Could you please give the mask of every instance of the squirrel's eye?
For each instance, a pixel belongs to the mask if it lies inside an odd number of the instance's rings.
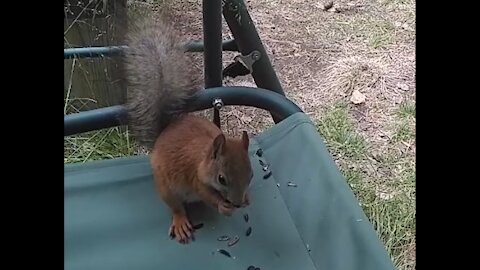
[[[220,184],[225,186],[226,185],[226,181],[224,176],[223,175],[219,175],[218,178],[218,180]]]

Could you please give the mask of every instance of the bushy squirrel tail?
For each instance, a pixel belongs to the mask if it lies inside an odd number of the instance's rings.
[[[125,53],[125,63],[124,67],[127,83],[127,99],[126,106],[128,113],[128,125],[134,137],[139,144],[148,148],[153,147],[155,140],[165,127],[175,118],[185,113],[186,102],[199,88],[200,74],[194,68],[184,46],[185,42],[170,24],[164,19],[155,19],[148,16],[143,18],[135,19],[129,23],[126,35],[126,44],[128,48]]]

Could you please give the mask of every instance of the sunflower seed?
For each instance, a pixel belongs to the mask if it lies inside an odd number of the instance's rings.
[[[239,237],[237,236],[235,236],[227,245],[229,246],[233,246],[234,245],[239,241]]]
[[[218,236],[217,241],[229,241],[231,239],[228,235],[224,235],[219,237]]]
[[[197,224],[193,226],[193,230],[197,230],[203,227],[205,225],[202,223],[198,223],[200,224]]]
[[[222,254],[228,257],[231,257],[231,254],[227,251],[223,249],[218,249],[217,251]]]
[[[269,166],[261,159],[259,159],[259,162],[262,167],[267,166]]]
[[[250,236],[251,232],[252,232],[252,228],[251,227],[247,227],[249,228],[247,229],[245,234],[247,237]]]

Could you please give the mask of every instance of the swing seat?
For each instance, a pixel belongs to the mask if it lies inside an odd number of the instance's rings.
[[[344,178],[336,166],[314,124],[294,103],[287,99],[243,0],[203,1],[204,43],[186,44],[187,51],[204,53],[205,88],[188,103],[191,111],[210,109],[214,101],[220,99],[225,106],[253,106],[270,112],[276,124],[250,139],[249,151],[254,175],[249,191],[251,202],[249,207],[236,210],[231,217],[222,216],[213,209],[200,203],[188,205],[189,217],[193,225],[204,224],[194,232],[195,241],[185,245],[180,244],[167,235],[171,220],[170,213],[156,192],[148,157],[144,155],[64,165],[64,265],[66,270],[144,270],[223,269],[242,270],[259,268],[265,270],[384,270],[395,269],[391,259]],[[125,124],[125,109],[118,105],[66,115],[64,122],[64,136]],[[71,48],[64,49],[64,59],[78,57],[121,56],[124,45],[109,47]],[[233,77],[251,73],[258,88],[234,87],[222,87],[222,74]],[[238,51],[242,60],[222,69],[222,51]],[[222,42],[222,14],[233,36],[233,40]],[[229,247],[229,241],[218,241],[220,236],[239,237],[237,243]]]
[[[204,224],[194,232],[195,240],[184,246],[166,235],[172,218],[155,190],[148,155],[65,165],[64,204],[65,226],[65,270],[88,269],[116,270],[125,269],[247,269],[250,265],[264,269],[287,270],[295,269],[310,270],[380,270],[395,269],[390,258],[347,183],[335,165],[313,123],[303,112],[297,112],[260,134],[251,138],[249,149],[254,175],[250,188],[251,206],[239,209],[229,218],[202,204],[194,204],[187,206],[192,224]],[[238,236],[239,240],[234,246],[228,246],[228,241],[218,241],[219,236]],[[268,165],[266,173],[259,160]],[[230,257],[217,251],[221,249],[226,250]],[[246,231],[251,226],[251,234],[246,237]],[[244,217],[245,213],[249,217],[247,223]],[[258,157],[259,148],[262,155]]]

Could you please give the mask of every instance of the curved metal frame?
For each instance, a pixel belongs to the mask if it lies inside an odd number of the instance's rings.
[[[103,56],[107,56],[109,57],[113,56],[122,55],[124,50],[128,49],[128,46],[124,45],[120,46],[116,46],[94,47],[88,47],[68,48],[64,48],[64,59],[79,58],[93,57],[94,58]],[[205,46],[203,42],[190,42],[184,45],[187,52],[204,52]],[[222,51],[238,51],[237,44],[236,46],[235,40],[231,39],[222,42]]]
[[[264,109],[270,112],[276,124],[294,113],[303,111],[286,97],[248,12],[244,0],[203,0],[203,21],[204,33],[203,42],[192,42],[185,44],[187,52],[204,52],[205,90],[199,91],[191,103],[191,111],[213,108],[212,101],[220,97],[225,105],[240,105],[251,106]],[[126,124],[126,112],[124,107],[120,105],[71,114],[64,117],[64,136]],[[246,55],[253,51],[260,51],[260,58],[253,65],[252,76],[259,88],[243,87],[222,87],[222,51],[240,51],[241,55]],[[121,55],[126,46],[112,46],[108,47],[72,48],[64,48],[64,59],[76,57],[93,57]],[[222,41],[221,22],[222,13],[235,39]],[[214,109],[214,122],[219,122],[218,110]]]
[[[250,106],[266,110],[272,113],[281,121],[293,114],[302,111],[297,105],[285,97],[269,90],[260,88],[244,87],[216,87],[199,91],[193,98],[188,109],[190,112],[208,109],[213,107],[213,101],[218,98],[222,100],[224,105],[231,106]],[[124,106],[119,105],[70,114],[64,117],[64,136],[67,136],[90,131],[122,125],[126,125],[126,111]]]

